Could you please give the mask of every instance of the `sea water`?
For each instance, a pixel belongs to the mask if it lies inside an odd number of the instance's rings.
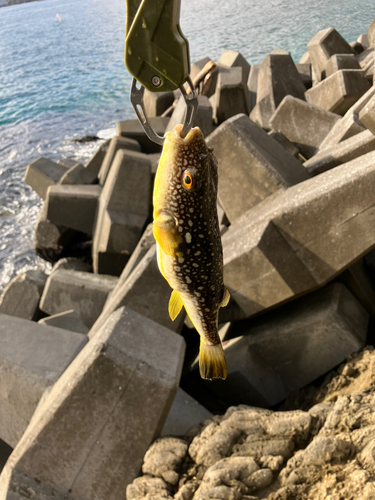
[[[0,291],[18,271],[38,267],[49,267],[33,253],[33,229],[42,201],[23,181],[26,166],[41,155],[54,161],[68,157],[85,163],[101,142],[78,144],[73,140],[88,135],[111,136],[116,121],[134,117],[129,98],[131,79],[123,63],[125,20],[125,0],[41,0],[0,9]],[[375,17],[375,4],[371,1],[338,0],[307,2],[302,0],[181,0],[181,27],[190,44],[191,61],[208,56],[216,61],[225,48],[238,49],[250,64],[260,63],[267,54],[276,47],[290,51],[296,63],[306,50],[306,44],[319,30],[334,26],[348,42],[355,41],[361,33],[366,33],[370,23]]]

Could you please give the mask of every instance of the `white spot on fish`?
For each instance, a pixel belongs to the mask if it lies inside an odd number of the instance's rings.
[[[174,266],[174,270],[176,271],[180,271],[182,269],[178,266]]]
[[[199,234],[200,239],[201,238],[204,238],[204,235],[203,234]]]
[[[187,276],[186,277],[186,282],[189,284],[192,282],[190,278]]]
[[[194,209],[193,208],[189,208],[190,213],[193,213],[194,211]]]
[[[198,250],[197,252],[193,254],[196,256],[197,256],[201,254],[200,250],[199,252]]]
[[[202,296],[201,295],[200,293],[195,291],[194,294],[198,297]]]
[[[191,228],[193,226],[193,222],[190,220],[189,219],[188,223]]]
[[[180,257],[179,256],[178,261],[179,263],[183,263],[185,259]]]
[[[198,264],[194,263],[192,264],[193,266],[198,268],[199,267]]]
[[[187,243],[191,243],[191,235],[190,233],[186,233],[185,236],[186,241]]]

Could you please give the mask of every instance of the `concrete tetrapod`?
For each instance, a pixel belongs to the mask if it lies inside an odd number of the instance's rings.
[[[234,222],[223,236],[224,266],[224,281],[233,298],[243,311],[243,317],[248,317],[322,286],[370,250],[375,247],[375,234],[373,230],[373,223],[375,212],[375,152],[371,152],[334,169],[330,170],[263,201]]]
[[[177,390],[182,367],[185,346],[183,338],[127,308],[121,308],[111,316],[96,337],[85,346],[56,383],[34,416],[29,426],[14,450],[0,477],[0,500],[12,500],[21,498],[15,493],[22,487],[34,493],[38,500],[64,499],[75,500],[117,500],[124,497],[126,486],[139,474],[144,455],[156,435],[160,433]]]

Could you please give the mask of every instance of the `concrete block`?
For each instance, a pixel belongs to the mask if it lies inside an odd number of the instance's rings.
[[[218,161],[219,175],[218,197],[231,223],[250,208],[277,191],[307,179],[308,175],[303,166],[278,143],[271,138],[257,125],[244,115],[240,114],[231,118],[224,123],[207,138],[207,144],[214,149],[215,155]]]
[[[357,42],[362,44],[365,49],[369,48],[369,40],[367,32],[366,34],[362,34],[357,38]]]
[[[120,121],[116,123],[116,133],[118,136],[127,137],[136,140],[141,146],[141,151],[149,154],[159,152],[162,150],[161,146],[151,141],[145,134],[141,125],[137,119]],[[169,117],[152,117],[149,121],[151,126],[159,135],[163,136],[169,121]]]
[[[105,157],[109,147],[109,145],[111,141],[110,138],[103,143],[85,165],[86,169],[90,171],[91,171],[97,178],[103,161]]]
[[[324,150],[330,147],[332,147],[349,138],[357,134],[366,130],[364,126],[360,121],[357,114],[351,111],[352,109],[351,107],[344,116],[336,122],[320,145],[320,149]]]
[[[198,95],[198,100],[199,106],[196,118],[194,122],[194,126],[198,126],[202,132],[205,138],[214,130],[213,117],[213,113],[211,105],[208,98],[202,95]],[[181,96],[173,112],[167,127],[166,132],[172,130],[177,124],[184,123],[184,120],[186,112],[186,105],[183,96]]]
[[[374,58],[374,49],[371,47],[362,52],[359,56],[358,54],[357,59],[362,69],[365,70],[366,67],[373,62]]]
[[[47,277],[42,271],[36,270],[30,270],[19,274],[9,283],[0,297],[0,313],[18,317],[30,320],[37,320],[40,313],[39,308],[39,303],[45,284]]]
[[[40,400],[62,374],[87,342],[87,338],[79,334],[48,326],[43,326],[27,320],[6,315],[0,313],[0,437],[11,446],[15,446],[26,429]]]
[[[205,96],[209,98],[215,93],[216,86],[219,69],[218,67],[214,67],[209,73],[199,87],[200,94]],[[204,68],[206,64],[212,62],[211,58],[207,57],[204,58],[191,64],[190,76],[193,82],[195,78],[196,78],[199,72]]]
[[[101,186],[104,186],[106,180],[110,170],[116,154],[118,150],[126,150],[133,151],[139,153],[140,151],[140,146],[138,142],[134,140],[123,137],[114,137],[109,144],[108,150],[103,161],[102,165],[98,174],[99,182]]]
[[[207,63],[211,61],[211,59],[210,57],[206,57],[192,63],[191,65],[190,76],[192,80],[193,80],[204,67]]]
[[[352,47],[357,55],[361,54],[365,49],[365,47],[360,43],[356,41],[355,42],[351,42],[349,43],[350,47]]]
[[[326,67],[326,65],[331,56],[335,54],[354,54],[354,50],[350,46],[338,32],[333,28],[328,28],[318,32],[308,43],[307,47],[311,62],[315,75],[317,81],[320,82],[324,76],[323,73]]]
[[[205,408],[187,393],[179,387],[164,426],[161,432],[161,436],[185,436],[191,428],[196,425],[213,416],[213,414]]]
[[[269,129],[269,120],[284,97],[288,94],[303,100],[305,99],[304,94],[306,90],[291,56],[289,52],[276,49],[267,55],[260,66],[258,74],[258,80],[257,105],[259,105],[260,117],[257,122],[262,128]]]
[[[124,277],[120,277],[118,284],[110,294],[101,314],[90,331],[89,336],[93,338],[112,312],[123,306],[128,307],[137,312],[174,332],[181,332],[183,325],[185,314],[184,309],[174,321],[171,320],[168,313],[168,306],[170,297],[172,290],[160,273],[157,262],[156,248],[154,244],[147,252],[129,275],[124,268]]]
[[[73,159],[68,158],[64,158],[59,160],[58,159],[57,163],[64,166],[68,169],[73,168],[71,167],[76,167],[77,165],[81,165],[79,162]]]
[[[240,52],[229,49],[225,49],[221,55],[217,62],[218,66],[229,68],[236,67],[241,67],[243,72],[243,77],[247,82],[250,70],[250,65],[247,61],[241,54]]]
[[[83,334],[87,334],[89,332],[89,328],[85,325],[80,316],[76,311],[72,310],[64,312],[44,318],[39,320],[38,323],[42,325],[51,326],[65,330]]]
[[[144,100],[144,105],[146,112],[148,118],[160,116],[173,104],[174,100],[174,92],[151,92],[145,89]]]
[[[63,175],[69,170],[64,166],[42,157],[29,164],[26,170],[24,181],[44,200],[46,197],[48,187],[58,183]]]
[[[369,45],[371,48],[375,48],[375,20],[373,20],[370,24],[368,30],[368,39]]]
[[[375,185],[375,152],[371,152],[336,168],[323,173],[285,191],[281,191],[265,202],[254,207],[233,223],[222,238],[224,257],[224,281],[243,314],[248,317],[308,292],[325,284],[375,246],[375,236],[372,230],[375,207],[374,193]]]
[[[356,57],[354,54],[335,54],[329,58],[326,64],[325,71],[325,76],[328,77],[334,73],[339,70],[346,69],[361,69]]]
[[[293,156],[296,158],[299,158],[299,152],[300,152],[297,146],[286,138],[284,134],[277,130],[272,130],[268,132],[268,135],[278,142],[281,146]]]
[[[59,184],[71,184],[75,185],[88,184],[92,184],[96,183],[97,179],[97,175],[93,172],[87,168],[80,164],[76,164],[69,169],[60,179]]]
[[[2,440],[0,438],[0,474],[2,470],[11,453],[13,450],[13,448],[11,447],[6,443]]]
[[[100,275],[100,276],[90,273],[61,269],[59,269],[48,277],[40,303],[40,308],[49,315],[53,315],[74,309],[79,314],[86,326],[90,328],[99,316],[103,308],[108,295],[114,288],[117,282],[117,278],[110,276]]]
[[[283,133],[287,139],[296,144],[304,156],[308,157],[312,156],[331,129],[340,118],[338,115],[322,109],[303,100],[287,95],[281,102],[270,120],[270,127]]]
[[[239,113],[243,113],[248,114],[249,110],[249,100],[247,84],[241,67],[235,67],[231,68],[219,68],[219,71],[216,86],[215,94],[210,99],[213,112],[213,119],[215,123],[219,124],[231,117]]]
[[[73,499],[88,500],[117,500],[124,496],[126,487],[140,472],[144,455],[153,440],[161,431],[178,387],[184,352],[184,340],[180,337],[129,309],[123,308],[112,315],[99,334],[86,345],[53,387],[14,451],[0,478],[0,489],[5,500],[11,499],[11,491],[20,478],[32,485],[38,499],[61,498],[65,495]],[[41,496],[40,491],[47,487],[53,488],[55,496]]]
[[[304,163],[304,166],[312,177],[325,171],[348,162],[360,156],[375,150],[375,136],[369,130],[365,130],[346,140],[341,142],[337,145],[322,149],[315,155]]]
[[[66,247],[72,240],[77,232],[64,226],[56,226],[47,219],[46,215],[47,207],[45,202],[42,208],[38,215],[35,227],[34,236],[34,248],[37,255],[50,262],[56,262],[60,257]]]
[[[362,124],[375,135],[375,94],[360,111],[358,117]]]
[[[123,150],[118,150],[109,173],[100,199],[93,241],[93,263],[95,272],[101,274],[113,274],[119,276],[131,254],[135,248],[150,217],[152,208],[151,164],[147,155]]]
[[[299,64],[311,64],[311,60],[309,52],[307,50],[301,57],[299,61]]]
[[[370,87],[363,71],[359,70],[339,70],[307,91],[305,95],[308,102],[325,110],[333,112],[343,116],[349,109]]]
[[[48,188],[46,201],[47,219],[57,226],[62,225],[92,236],[96,216],[99,198],[102,191],[102,187],[98,185],[55,185]]]
[[[153,176],[155,175],[158,167],[159,162],[161,155],[160,153],[155,153],[147,155],[147,156],[151,163],[151,172]]]
[[[65,269],[79,271],[88,272],[92,272],[92,265],[89,263],[81,259],[73,257],[67,257],[58,260],[54,265],[51,272],[53,272],[59,269]]]
[[[366,338],[369,314],[342,283],[334,283],[326,287],[257,319],[240,321],[231,324],[227,331],[228,340],[223,342],[228,368],[228,376],[225,384],[210,384],[210,389],[218,393],[229,404],[245,404],[254,406],[269,407],[281,402],[290,393],[298,390],[343,362],[347,357],[363,348]]]
[[[260,64],[255,64],[251,66],[247,83],[249,94],[250,104],[249,111],[250,113],[255,106],[256,105],[257,93],[258,75]]]
[[[296,67],[299,75],[306,89],[308,89],[312,87],[312,68],[310,63],[306,63],[302,64],[303,63],[299,63],[295,65],[297,66]]]

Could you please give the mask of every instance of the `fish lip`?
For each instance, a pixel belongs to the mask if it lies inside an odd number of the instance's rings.
[[[179,139],[185,142],[188,142],[198,135],[199,137],[200,135],[203,140],[203,135],[199,127],[195,127],[191,129],[185,137],[181,137],[181,133],[183,128],[183,124],[177,124],[172,131],[173,134]]]

